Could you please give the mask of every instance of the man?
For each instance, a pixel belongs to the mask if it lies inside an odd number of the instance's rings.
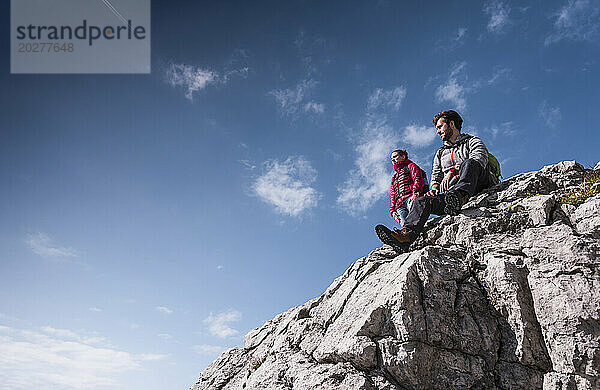
[[[390,189],[390,214],[402,227],[414,200],[419,196],[423,195],[425,186],[422,170],[415,163],[408,159],[408,151],[399,149],[392,151],[391,158],[396,173],[392,177]]]
[[[405,252],[421,232],[430,214],[442,215],[446,214],[457,215],[462,207],[470,197],[497,183],[488,168],[488,152],[483,142],[477,137],[461,133],[463,119],[456,111],[448,110],[435,115],[433,123],[444,145],[439,149],[434,158],[430,191],[423,197],[415,199],[411,209],[406,218],[404,226],[401,230],[392,231],[383,225],[376,226],[375,230],[380,239],[386,244],[390,245],[399,253]]]

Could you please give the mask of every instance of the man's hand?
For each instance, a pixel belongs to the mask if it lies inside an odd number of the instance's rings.
[[[436,184],[432,184],[429,192],[426,193],[427,196],[435,196],[439,194],[440,193],[439,188],[439,184],[435,183]]]
[[[395,210],[392,214],[392,217],[399,223],[401,223],[400,218],[397,212]]]
[[[441,191],[445,193],[446,192],[447,192],[449,188],[449,184],[454,175],[454,174],[452,170],[448,172],[447,173],[441,183]]]

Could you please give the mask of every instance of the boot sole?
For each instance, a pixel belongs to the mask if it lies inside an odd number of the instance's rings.
[[[454,216],[460,214],[460,200],[457,194],[451,192],[447,194],[446,194],[444,199],[445,203],[444,212],[449,215]]]
[[[375,227],[375,231],[380,240],[385,244],[389,245],[399,254],[407,252],[410,244],[405,244],[400,242],[394,238],[391,234],[391,230],[386,227],[387,226],[382,225],[378,225]]]

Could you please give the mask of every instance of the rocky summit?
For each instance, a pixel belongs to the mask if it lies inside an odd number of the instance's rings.
[[[570,200],[565,194],[577,193],[584,184],[599,189],[583,179],[594,172],[573,161],[547,166],[538,171],[520,174],[471,199],[458,216],[442,216],[429,221],[424,232],[405,254],[398,255],[388,246],[381,247],[353,263],[321,296],[277,316],[245,336],[244,347],[227,350],[202,373],[192,390],[243,389],[349,389],[374,390],[417,389],[538,389],[551,390],[600,389],[600,194]]]

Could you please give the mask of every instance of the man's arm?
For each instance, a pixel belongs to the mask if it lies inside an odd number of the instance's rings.
[[[469,158],[473,159],[479,163],[480,163],[483,168],[487,168],[488,158],[488,151],[485,145],[481,139],[477,137],[473,136],[469,141],[468,145],[469,147]]]
[[[431,185],[440,184],[444,176],[442,169],[440,157],[441,153],[439,149],[434,156],[432,172],[431,181]]]
[[[397,219],[395,215],[393,214],[396,214],[394,206],[397,198],[397,194],[395,192],[394,187],[394,183],[395,175],[394,175],[391,182],[390,189],[390,207],[389,212],[391,216],[395,219]]]
[[[441,165],[440,150],[438,150],[434,156],[432,173],[431,180],[430,191],[425,195],[433,196],[438,195],[440,191],[440,184],[442,181],[444,176]]]

